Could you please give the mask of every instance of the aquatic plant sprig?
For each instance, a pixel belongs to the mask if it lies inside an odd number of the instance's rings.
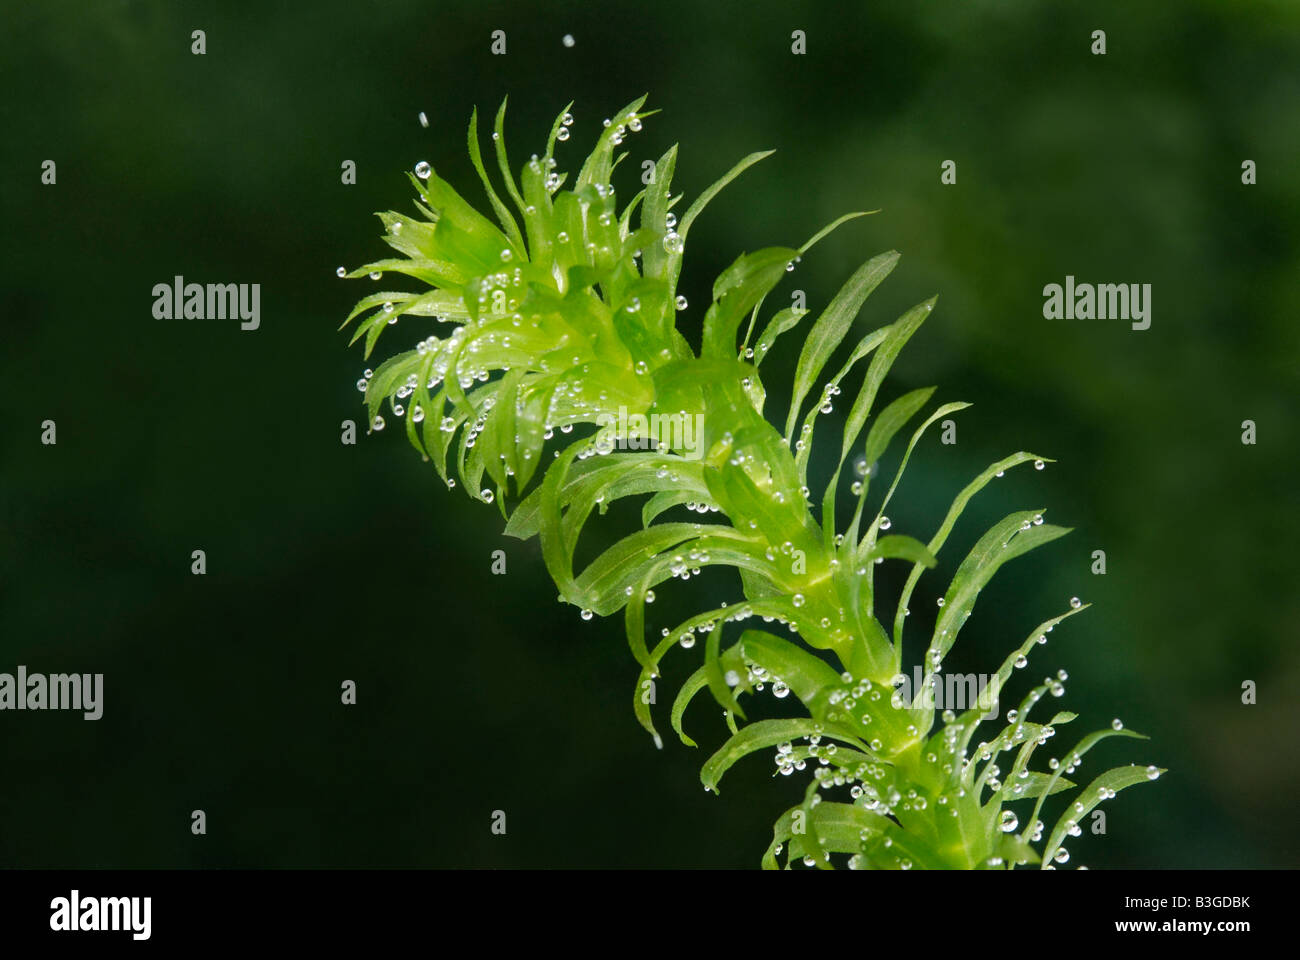
[[[765,418],[760,364],[809,311],[787,307],[759,325],[766,298],[814,245],[861,212],[838,218],[798,246],[765,248],[739,256],[714,282],[697,353],[677,327],[677,315],[689,306],[676,287],[692,226],[713,196],[768,152],[753,153],[735,165],[678,216],[670,187],[678,155],[675,145],[647,169],[644,188],[620,208],[611,175],[648,116],[642,96],[606,121],[576,176],[558,169],[555,145],[569,140],[573,118],[566,106],[552,126],[545,149],[513,175],[504,137],[505,103],[496,114],[491,138],[504,200],[483,163],[476,113],[470,120],[468,148],[496,221],[479,213],[424,160],[414,169],[415,215],[381,213],[386,242],[400,255],[339,273],[351,277],[395,274],[422,282],[421,291],[371,293],[348,316],[369,358],[383,332],[420,324],[418,340],[359,379],[372,430],[400,419],[410,442],[446,482],[499,507],[512,537],[539,537],[547,572],[584,621],[623,612],[627,641],[640,670],[633,694],[634,715],[661,746],[649,695],[665,656],[682,649],[701,660],[672,704],[669,724],[684,744],[695,745],[682,726],[688,705],[705,690],[722,707],[730,736],[702,766],[702,784],[715,792],[729,767],[753,753],[773,749],[777,776],[812,771],[802,801],[779,817],[762,865],[891,869],[1053,867],[1070,859],[1063,845],[1097,804],[1162,773],[1156,766],[1124,765],[1101,773],[1079,791],[1071,779],[1094,744],[1108,737],[1140,737],[1117,722],[1061,752],[1048,746],[1073,712],[1029,721],[1040,699],[1064,695],[1064,673],[1046,677],[999,723],[996,699],[964,704],[962,714],[940,705],[944,664],[982,590],[1005,563],[1070,532],[1046,522],[1040,508],[1009,513],[972,546],[937,602],[939,612],[910,691],[903,637],[909,602],[971,499],[1007,470],[1049,458],[1022,451],[995,462],[963,489],[928,541],[895,532],[885,512],[926,429],[969,405],[942,403],[914,429],[890,485],[872,517],[866,506],[882,458],[894,439],[929,405],[934,387],[913,390],[878,408],[878,394],[896,357],[934,309],[932,298],[855,341],[850,334],[864,302],[899,262],[894,250],[867,259],[807,328],[797,359],[788,416],[782,430]],[[646,609],[660,587],[713,566],[736,570],[733,595],[646,640]],[[642,526],[577,570],[575,551],[589,520],[628,496],[643,499]],[[844,421],[832,478],[814,499],[808,480],[814,439],[843,389],[865,361],[867,367]],[[890,632],[876,616],[874,567],[889,560],[911,565]],[[1087,606],[1075,599],[1064,613],[1038,626],[990,679],[995,697],[1056,625]],[[806,716],[750,720],[746,713],[768,689],[778,700],[795,697]],[[1077,789],[1051,829],[1040,819],[1051,796]],[[837,525],[837,498],[847,486],[853,509],[848,525]],[[826,379],[827,364],[850,343],[840,369]]]

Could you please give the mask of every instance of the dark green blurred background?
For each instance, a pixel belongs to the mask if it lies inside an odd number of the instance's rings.
[[[993,671],[1011,645],[1077,593],[1096,607],[1057,631],[1029,673],[1066,667],[1076,728],[1105,726],[1116,714],[1153,739],[1109,744],[1104,760],[1158,762],[1169,774],[1108,804],[1109,834],[1077,841],[1074,861],[1093,866],[1295,866],[1300,861],[1295,477],[1300,241],[1300,5],[1243,1],[1169,3],[543,3],[37,3],[9,9],[1,49],[4,364],[0,368],[0,670],[104,672],[105,716],[0,712],[0,867],[341,866],[755,867],[775,817],[801,793],[796,779],[771,781],[766,754],[739,765],[716,798],[699,788],[698,766],[725,733],[716,710],[700,704],[686,718],[702,749],[653,746],[631,715],[634,667],[618,620],[586,623],[556,600],[535,545],[502,539],[500,515],[446,491],[395,430],[341,446],[339,421],[362,413],[354,383],[365,363],[335,329],[370,281],[338,281],[333,270],[383,256],[375,210],[411,208],[405,172],[423,158],[481,205],[463,142],[469,112],[511,98],[507,137],[517,164],[542,147],[552,117],[572,98],[577,119],[560,168],[585,156],[603,118],[643,91],[662,110],[635,139],[620,191],[634,192],[633,167],[680,141],[676,187],[692,197],[746,152],[778,150],[715,201],[693,232],[682,281],[695,330],[714,275],[744,249],[800,242],[841,211],[881,208],[823,242],[790,279],[817,309],[868,255],[897,247],[904,260],[864,309],[860,333],[936,292],[940,305],[897,364],[885,395],[937,382],[936,400],[969,400],[955,448],[923,443],[891,512],[897,530],[928,539],[954,493],[989,462],[1021,448],[1059,459],[1049,470],[1012,473],[975,500],[922,594],[930,599],[986,525],[1014,509],[1042,506],[1076,533],[1000,574],[962,634],[962,669]],[[262,284],[262,329],[244,334],[233,321],[155,321],[151,288],[179,273],[191,281]],[[1153,323],[1043,320],[1041,288],[1069,273],[1083,281],[1152,283]],[[702,595],[691,586],[661,590],[654,629]],[[793,358],[774,356],[766,376],[779,413]],[[657,715],[697,657],[670,656]],[[341,680],[358,682],[359,705],[339,705]],[[1107,30],[1107,56],[1090,55],[1091,30]],[[507,56],[488,54],[493,29],[507,31]],[[193,549],[207,551],[208,576],[189,574]],[[496,548],[508,550],[508,576],[488,572]],[[491,810],[507,811],[508,835],[489,833]],[[39,444],[44,419],[57,420],[58,446]],[[194,808],[208,813],[208,836],[189,833]],[[1242,681],[1258,683],[1259,705],[1240,705]],[[1107,551],[1108,575],[1089,573],[1092,550]],[[1241,185],[1242,160],[1258,163],[1258,186]],[[1258,445],[1240,444],[1242,420],[1257,421]],[[940,163],[957,161],[958,184],[940,185]],[[57,161],[57,186],[40,185],[43,160]],[[206,30],[207,55],[191,55],[191,30]],[[793,29],[807,31],[807,55],[790,54]],[[357,163],[357,185],[340,184],[341,162]]]

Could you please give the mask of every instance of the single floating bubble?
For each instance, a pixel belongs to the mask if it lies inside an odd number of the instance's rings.
[[[415,166],[414,171],[419,178],[426,181],[430,176],[432,172],[431,166],[426,161],[420,161]]]
[[[575,38],[570,34],[565,34],[562,39],[562,44],[567,48],[572,48],[575,44]]]

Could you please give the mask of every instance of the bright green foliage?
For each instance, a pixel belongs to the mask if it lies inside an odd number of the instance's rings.
[[[879,408],[877,394],[895,358],[933,309],[932,298],[853,344],[841,368],[825,377],[865,301],[899,261],[894,251],[868,259],[806,330],[784,431],[767,421],[758,364],[802,318],[802,310],[776,311],[752,341],[764,300],[800,256],[848,217],[841,218],[801,246],[769,248],[742,255],[716,279],[698,356],[676,328],[677,282],[691,227],[711,196],[765,153],[746,157],[677,218],[670,190],[677,148],[658,160],[653,181],[620,210],[610,181],[619,145],[641,127],[643,97],[613,116],[569,187],[552,156],[557,140],[568,140],[568,114],[556,119],[544,154],[526,162],[516,183],[506,153],[501,105],[492,136],[504,200],[482,162],[476,121],[470,121],[469,149],[497,222],[479,214],[434,172],[418,168],[416,215],[380,214],[397,257],[365,265],[349,274],[400,273],[424,281],[426,293],[383,292],[364,298],[352,313],[368,354],[396,316],[433,317],[435,330],[415,348],[383,362],[363,386],[375,429],[387,414],[403,420],[408,438],[451,487],[457,476],[472,498],[497,502],[514,537],[539,536],[547,567],[562,596],[588,619],[623,611],[628,641],[641,670],[632,698],[637,718],[658,740],[645,691],[667,653],[686,647],[703,660],[671,707],[671,726],[685,744],[695,745],[681,727],[686,706],[705,689],[725,710],[731,736],[703,766],[702,782],[713,791],[731,766],[755,751],[776,748],[777,770],[813,772],[803,802],[780,817],[763,863],[882,868],[980,868],[1065,862],[1061,844],[1101,798],[1160,774],[1156,767],[1118,767],[1078,792],[1052,829],[1038,820],[1048,795],[1077,787],[1067,778],[1102,736],[1139,736],[1122,728],[1089,735],[1049,764],[1034,756],[1075,715],[1061,712],[1042,723],[1027,719],[1039,698],[1062,693],[1060,679],[1046,679],[998,726],[982,703],[959,715],[902,699],[904,616],[918,579],[934,562],[968,501],[1007,469],[1047,458],[1021,452],[995,463],[963,489],[929,541],[889,533],[885,512],[913,450],[931,425],[968,405],[942,404],[913,430],[897,472],[874,514],[866,507],[876,465],[890,444],[927,405],[934,388],[913,391]],[[943,606],[922,660],[927,686],[936,676],[982,589],[1003,564],[1068,532],[1032,509],[1009,514],[972,547],[943,594]],[[735,594],[647,642],[644,617],[655,586],[713,565],[736,568]],[[845,421],[834,476],[816,501],[806,485],[815,426],[840,392],[840,382],[866,359],[868,367]],[[621,540],[579,571],[573,563],[578,540],[591,514],[632,496],[644,498],[644,529]],[[888,560],[912,565],[890,633],[875,615],[874,565]],[[806,717],[746,721],[745,702],[766,688],[802,703]],[[1080,605],[1034,629],[997,673],[1004,683],[1057,623],[1084,607]],[[836,530],[836,498],[844,487],[852,497],[852,521]],[[688,509],[704,516],[696,522],[661,519]],[[539,471],[548,439],[559,442],[547,468]]]

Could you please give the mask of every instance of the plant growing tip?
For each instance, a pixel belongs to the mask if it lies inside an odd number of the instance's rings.
[[[760,362],[809,310],[776,310],[749,346],[766,299],[813,246],[861,212],[834,219],[800,246],[766,248],[739,256],[714,282],[698,353],[677,327],[678,280],[692,225],[722,188],[772,151],[750,153],[677,215],[670,189],[678,148],[647,164],[644,188],[620,206],[612,178],[626,143],[656,111],[643,111],[644,95],[606,120],[577,172],[561,170],[554,151],[571,136],[571,103],[555,118],[545,149],[512,172],[504,137],[505,100],[495,115],[492,138],[501,192],[483,162],[476,110],[471,114],[467,148],[494,218],[482,215],[424,161],[412,175],[416,215],[383,213],[384,240],[399,254],[343,274],[396,274],[419,281],[420,291],[370,294],[348,316],[369,357],[381,335],[417,324],[414,342],[358,381],[374,429],[382,428],[385,408],[446,483],[499,507],[512,537],[538,537],[547,571],[583,620],[623,612],[629,648],[640,667],[633,712],[662,749],[650,708],[663,657],[694,649],[701,662],[672,704],[670,726],[685,745],[684,712],[704,689],[722,709],[731,736],[705,761],[700,780],[713,793],[729,768],[756,751],[773,749],[777,776],[811,773],[802,800],[779,818],[762,865],[898,869],[1052,867],[1068,860],[1063,841],[1081,832],[1081,817],[1122,789],[1159,778],[1160,768],[1136,765],[1104,771],[1081,790],[1071,778],[1093,745],[1109,737],[1138,737],[1120,725],[1085,736],[1067,751],[1048,747],[1072,713],[1029,721],[1039,700],[1064,695],[1064,672],[1048,676],[999,721],[999,695],[1058,623],[1087,607],[1081,601],[1035,628],[984,685],[941,669],[984,587],[1004,564],[1069,532],[1032,510],[1009,513],[972,546],[935,602],[939,613],[909,676],[903,630],[920,576],[934,567],[967,503],[1008,469],[1049,459],[1022,451],[992,464],[960,491],[928,540],[897,533],[886,513],[914,449],[931,427],[970,405],[942,403],[914,429],[874,514],[867,507],[886,450],[930,402],[934,387],[911,391],[878,409],[878,393],[897,355],[931,313],[936,299],[922,301],[888,326],[850,338],[863,304],[899,261],[895,250],[867,259],[805,329],[783,431],[765,418]],[[647,641],[647,608],[665,583],[698,575],[706,567],[732,567],[738,574],[733,594]],[[626,496],[644,498],[643,525],[577,571],[576,545],[591,516]],[[834,470],[816,509],[808,471],[817,427],[825,433],[846,379],[862,372],[860,385],[843,418]],[[886,561],[909,565],[890,634],[877,615],[875,568]],[[766,694],[801,705],[797,719],[764,718]],[[1040,816],[1057,793],[1071,794],[1050,831]],[[844,524],[837,496],[848,492],[851,519]]]

